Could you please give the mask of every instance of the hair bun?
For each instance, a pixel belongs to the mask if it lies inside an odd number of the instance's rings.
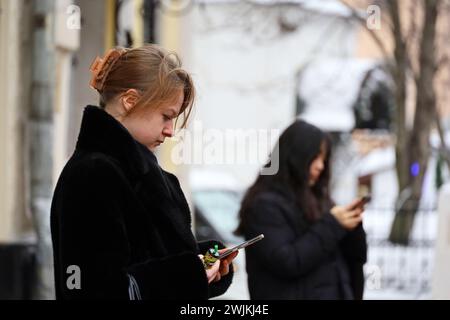
[[[120,58],[122,54],[126,52],[126,49],[120,48],[114,48],[109,50],[103,58],[97,56],[92,63],[90,67],[90,70],[92,74],[90,83],[90,87],[100,92],[102,91],[107,76],[115,62]]]

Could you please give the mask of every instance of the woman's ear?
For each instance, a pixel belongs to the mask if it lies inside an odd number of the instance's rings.
[[[127,114],[128,114],[137,103],[140,98],[140,96],[137,90],[135,89],[128,89],[123,95],[122,93],[121,100],[122,104]]]

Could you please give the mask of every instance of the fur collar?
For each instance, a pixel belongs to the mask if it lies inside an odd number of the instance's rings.
[[[77,150],[95,151],[103,153],[117,159],[129,175],[138,176],[145,174],[149,171],[149,165],[158,166],[157,160],[155,156],[148,148],[136,141],[122,124],[104,110],[96,106],[88,105],[84,111],[79,135],[76,147]]]
[[[84,111],[79,137],[77,142],[76,151],[81,152],[98,152],[111,157],[118,162],[121,168],[132,183],[136,191],[140,189],[144,183],[145,192],[151,192],[154,197],[159,199],[161,205],[166,205],[166,214],[181,237],[193,250],[196,250],[196,243],[190,228],[191,221],[189,208],[177,179],[174,175],[168,173],[161,169],[154,154],[148,148],[136,141],[122,124],[101,108],[94,106],[87,106]]]

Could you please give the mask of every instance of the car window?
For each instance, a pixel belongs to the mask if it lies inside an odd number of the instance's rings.
[[[210,224],[230,243],[236,243],[240,242],[242,238],[234,235],[233,233],[238,224],[238,213],[240,206],[241,197],[237,192],[217,190],[208,191],[197,191],[193,192],[193,199],[196,205],[201,211]]]

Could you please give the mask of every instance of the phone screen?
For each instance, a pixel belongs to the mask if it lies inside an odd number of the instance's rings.
[[[265,235],[261,234],[256,237],[247,241],[244,242],[226,251],[219,255],[218,259],[221,259],[226,257],[232,253],[240,249],[242,249],[263,239]]]
[[[354,206],[353,207],[355,210],[358,207],[360,207],[366,204],[371,201],[371,196],[369,195],[365,195],[367,196],[362,197],[360,201],[358,201],[358,203]]]

